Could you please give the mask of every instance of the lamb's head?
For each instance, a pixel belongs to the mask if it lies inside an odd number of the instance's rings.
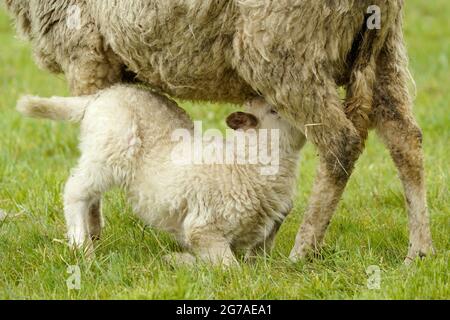
[[[29,38],[31,34],[31,24],[30,5],[30,1],[22,0],[6,0],[4,1],[6,8],[14,18],[18,33],[25,38]]]
[[[261,98],[256,98],[247,102],[244,107],[244,112],[237,112],[230,115],[227,119],[227,125],[234,130],[264,129],[271,130],[278,130],[280,135],[281,145],[282,147],[287,148],[293,151],[299,151],[305,143],[305,138],[303,134],[300,130],[293,126],[278,113],[275,108],[263,99]]]

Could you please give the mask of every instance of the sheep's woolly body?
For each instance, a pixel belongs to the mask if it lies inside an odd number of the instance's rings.
[[[301,0],[270,1],[266,0],[218,1],[207,0],[191,1],[110,0],[77,1],[73,0],[49,1],[30,1],[6,0],[7,6],[16,15],[18,28],[32,40],[38,63],[54,72],[63,72],[70,77],[81,79],[88,78],[83,72],[95,72],[89,76],[93,81],[82,86],[90,92],[119,80],[124,66],[136,73],[139,79],[160,90],[179,98],[234,102],[242,102],[259,91],[264,90],[266,86],[261,79],[255,83],[255,79],[268,77],[263,66],[252,65],[252,61],[264,61],[278,67],[272,72],[277,81],[285,82],[289,79],[284,76],[287,62],[294,71],[299,64],[306,72],[296,75],[297,82],[309,81],[308,77],[325,70],[337,81],[348,80],[349,68],[346,60],[356,36],[364,23],[364,14],[370,5],[379,5],[383,13],[383,27],[389,30],[398,14],[402,1],[367,1],[346,0],[335,3],[329,1]],[[68,8],[76,4],[81,10],[81,29],[72,29],[67,26]],[[103,67],[106,63],[112,68],[109,80],[105,79]],[[273,95],[273,102],[285,105],[289,103]],[[83,68],[81,64],[88,61],[92,64]]]
[[[101,194],[117,184],[126,188],[136,213],[149,225],[174,233],[183,244],[195,251],[210,247],[210,241],[221,241],[234,250],[253,250],[273,235],[292,208],[295,192],[299,157],[298,153],[304,143],[304,138],[281,119],[273,122],[278,129],[278,122],[285,123],[282,135],[279,172],[273,176],[263,176],[258,165],[225,164],[199,165],[192,163],[181,165],[174,162],[173,155],[179,142],[173,140],[174,129],[186,129],[194,138],[194,125],[186,113],[171,100],[144,90],[128,87],[114,87],[95,96],[83,98],[58,98],[44,99],[33,97],[24,97],[17,108],[26,115],[54,119],[80,119],[79,112],[71,106],[77,102],[84,112],[81,131],[81,158],[67,185],[65,195],[65,208],[69,230],[69,237],[79,244],[83,244],[87,235],[79,237],[73,232],[75,216],[83,216],[83,211],[71,210],[80,200],[92,204]],[[62,111],[54,113],[57,103]],[[233,258],[225,256],[219,259]]]
[[[375,127],[386,142],[401,174],[410,210],[411,224],[410,258],[432,252],[428,210],[426,204],[421,134],[412,114],[410,96],[407,90],[408,64],[402,29],[402,9],[404,0],[191,0],[81,0],[5,0],[8,9],[16,16],[17,26],[32,41],[38,64],[54,72],[65,72],[73,94],[89,94],[122,81],[127,69],[153,88],[177,98],[240,103],[256,95],[261,95],[289,121],[305,134],[318,150],[321,163],[305,221],[292,254],[293,259],[302,258],[311,250],[320,247],[325,231],[357,161],[363,150],[370,126]],[[380,30],[368,30],[365,19],[369,6],[379,7],[382,21]],[[79,5],[81,21],[79,29],[69,29],[67,12],[70,5]],[[344,105],[338,93],[338,86],[346,86],[347,96]],[[391,128],[399,128],[396,135]]]
[[[74,94],[91,94],[103,88],[108,84],[119,82],[122,76],[122,65],[118,58],[105,43],[91,15],[87,10],[86,1],[70,0],[45,1],[37,0],[5,0],[6,6],[16,18],[16,25],[19,33],[32,42],[35,60],[40,67],[55,73],[65,73],[68,79],[70,87]],[[69,8],[75,4],[79,9],[79,25],[71,26],[68,22],[70,12]]]

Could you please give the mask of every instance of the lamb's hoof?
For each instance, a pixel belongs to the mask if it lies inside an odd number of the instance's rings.
[[[94,260],[96,257],[95,248],[93,244],[92,245],[85,247],[84,251],[85,257],[89,260]]]
[[[236,268],[240,268],[240,265],[238,261],[234,256],[232,257],[224,257],[220,259],[213,259],[215,260],[209,259],[204,260],[215,267],[219,267],[225,270],[227,269]]]
[[[69,241],[69,247],[73,252],[78,253],[84,255],[85,258],[89,260],[95,259],[96,256],[94,243],[91,241],[86,241],[85,243],[81,244],[77,244],[73,242]]]
[[[423,259],[427,257],[435,255],[435,251],[434,247],[432,245],[428,246],[423,247],[425,248],[419,249],[411,249],[408,254],[404,262],[405,265],[408,266],[412,265],[415,261]]]
[[[244,258],[244,262],[248,264],[252,264],[256,263],[258,259],[260,256],[253,253],[249,254],[246,254]]]
[[[101,234],[99,233],[97,234],[91,234],[90,237],[93,242],[99,242],[101,239]]]
[[[166,255],[163,257],[163,261],[167,263],[172,265],[191,266],[195,265],[197,263],[197,259],[192,255],[188,253],[174,253]]]

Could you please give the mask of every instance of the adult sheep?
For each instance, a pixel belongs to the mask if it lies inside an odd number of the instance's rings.
[[[370,128],[375,128],[390,150],[405,188],[410,220],[410,245],[407,261],[433,252],[426,200],[423,163],[422,134],[412,114],[411,99],[407,86],[408,76],[407,59],[402,30],[402,14],[403,0],[194,0],[107,0],[5,0],[7,8],[16,17],[18,30],[32,42],[37,63],[50,71],[65,73],[73,94],[88,94],[123,80],[127,70],[133,72],[138,80],[174,97],[185,99],[240,103],[256,95],[261,95],[278,109],[283,116],[303,132],[319,151],[320,163],[311,201],[291,255],[294,260],[302,258],[320,245],[357,160],[361,154]],[[374,5],[381,11],[382,23],[379,29],[368,29],[365,15],[369,7]],[[339,85],[347,88],[346,102],[342,102],[338,93]],[[92,214],[96,214],[98,206],[93,206]]]

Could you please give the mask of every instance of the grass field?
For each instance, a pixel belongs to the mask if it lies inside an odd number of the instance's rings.
[[[71,252],[64,243],[65,227],[62,211],[61,191],[70,169],[77,159],[77,126],[73,125],[23,119],[15,111],[15,103],[20,94],[64,95],[68,93],[63,76],[53,76],[37,69],[33,62],[29,45],[16,39],[7,15],[0,10],[0,207],[10,214],[0,225],[0,299],[11,299],[222,299],[427,299],[450,298],[450,238],[449,180],[450,100],[450,40],[450,2],[446,0],[408,0],[406,7],[406,30],[413,74],[419,89],[414,109],[425,134],[426,163],[430,211],[437,255],[406,268],[402,264],[408,245],[407,218],[401,186],[389,154],[375,136],[371,135],[367,151],[362,158],[330,228],[322,257],[309,262],[293,264],[287,258],[291,248],[309,196],[317,162],[316,154],[310,145],[304,150],[298,196],[294,211],[281,231],[272,257],[259,259],[257,263],[226,271],[205,266],[173,268],[163,263],[160,257],[177,246],[169,236],[144,227],[131,213],[122,193],[118,191],[109,193],[105,202],[107,225],[95,260],[87,260]],[[199,106],[183,103],[194,118],[206,121],[208,127],[223,127],[224,118],[234,108],[220,105]],[[366,269],[373,264],[381,269],[381,285],[379,290],[368,290]],[[66,281],[69,276],[68,266],[79,266],[81,273],[81,290],[69,290]]]

